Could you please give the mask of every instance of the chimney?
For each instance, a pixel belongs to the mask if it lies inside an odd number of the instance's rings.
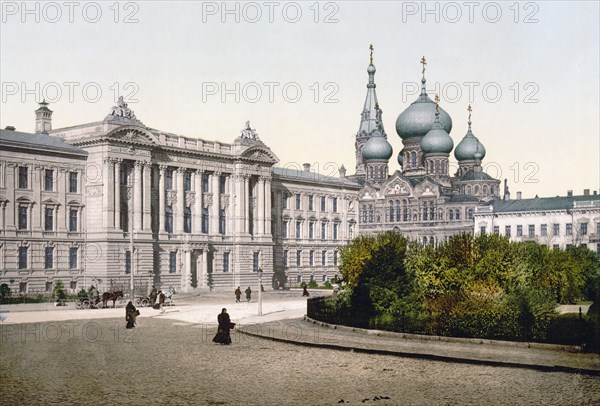
[[[510,193],[507,184],[507,179],[505,179],[504,182],[504,195],[503,200],[510,200]]]
[[[345,179],[346,175],[346,169],[343,164],[339,169],[339,178],[341,179]]]
[[[573,196],[573,192],[572,190],[568,190],[567,193],[567,197],[571,197]]]
[[[522,192],[518,191],[517,193],[516,191],[516,199],[519,200],[522,198]]]
[[[309,163],[304,163],[303,166],[304,171],[309,172],[310,172],[310,170],[311,164]]]
[[[584,189],[583,191],[583,195],[585,196],[589,196],[590,194],[590,189]]]
[[[7,126],[6,125],[5,130],[10,131],[14,131],[17,129],[13,126]]]
[[[47,107],[48,103],[44,100],[38,104],[41,106],[35,111],[36,117],[36,133],[47,133],[52,130],[51,121],[52,114],[53,112]]]

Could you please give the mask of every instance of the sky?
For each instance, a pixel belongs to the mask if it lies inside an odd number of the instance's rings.
[[[512,195],[521,190],[524,197],[565,195],[568,189],[582,195],[583,189],[600,190],[599,2],[544,1],[526,2],[368,2],[364,1],[304,2],[247,2],[153,1],[41,2],[1,1],[0,34],[1,127],[14,126],[18,131],[33,132],[36,104],[45,97],[53,111],[53,129],[103,120],[121,94],[144,125],[179,135],[231,143],[239,135],[247,120],[280,159],[279,166],[300,168],[305,162],[324,175],[336,175],[342,163],[353,174],[355,165],[354,142],[367,89],[370,44],[374,45],[375,82],[385,130],[395,153],[390,161],[390,173],[400,168],[395,158],[403,146],[395,130],[396,117],[417,98],[421,75],[420,58],[426,57],[427,90],[432,100],[436,92],[454,124],[450,134],[456,147],[467,131],[467,105],[472,104],[473,132],[488,150],[482,166],[493,177],[507,180]]]

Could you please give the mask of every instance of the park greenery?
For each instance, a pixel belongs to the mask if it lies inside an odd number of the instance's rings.
[[[597,345],[597,306],[593,305],[588,315],[560,315],[555,311],[557,304],[577,303],[582,300],[597,301],[600,290],[600,258],[587,248],[554,249],[532,242],[512,242],[500,235],[456,235],[436,246],[417,244],[396,233],[388,232],[373,236],[360,236],[340,250],[340,271],[346,284],[346,290],[336,298],[325,301],[316,313],[325,321],[361,327],[437,335],[512,340]]]

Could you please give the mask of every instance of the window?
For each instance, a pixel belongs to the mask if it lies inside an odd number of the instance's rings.
[[[184,183],[183,181],[184,187],[184,191],[187,192],[191,191],[192,187],[192,183],[191,178],[192,173],[187,171],[185,172],[184,173]]]
[[[559,244],[553,244],[553,249],[559,249],[560,245],[559,247]]]
[[[202,192],[204,193],[208,193],[209,191],[209,176],[207,173],[203,173],[201,182],[202,184]]]
[[[223,272],[229,272],[229,261],[230,253],[228,252],[224,252],[223,257]]]
[[[322,275],[322,282],[326,282],[327,278],[326,275]]]
[[[221,208],[219,211],[219,233],[223,235],[226,234],[226,212],[224,208]]]
[[[599,234],[600,236],[600,222],[596,222],[596,234]]]
[[[177,255],[177,251],[172,251],[170,252],[169,253],[169,273],[176,273],[176,267]]]
[[[314,209],[314,200],[313,195],[309,195],[308,198],[308,210],[313,211]]]
[[[311,268],[314,264],[314,250],[310,250],[309,253],[309,266],[311,266]]]
[[[288,250],[284,250],[283,253],[283,263],[284,267],[288,266]]]
[[[302,209],[301,208],[301,196],[300,194],[296,194],[295,197],[295,206],[296,210]]]
[[[373,205],[369,205],[368,208],[368,222],[371,223],[373,222],[374,212]]]
[[[287,220],[283,220],[281,224],[281,237],[283,238],[287,238],[288,231],[287,230],[288,226],[288,222]]]
[[[54,247],[45,247],[44,268],[47,269],[51,269],[53,268],[54,256]]]
[[[253,252],[253,272],[258,272],[259,266],[259,252]]]
[[[23,293],[23,294],[27,293],[27,282],[20,282],[19,285],[19,293]]]
[[[566,226],[566,235],[572,235],[572,223],[567,223]]]
[[[76,209],[70,209],[69,212],[69,231],[72,232],[77,232],[78,221],[78,210]]]
[[[547,224],[542,224],[540,227],[540,235],[543,236],[547,236]]]
[[[27,268],[28,260],[28,247],[19,247],[18,250],[18,268],[21,269],[25,269]]]
[[[581,223],[580,226],[580,235],[587,235],[588,231],[588,223]]]
[[[296,222],[296,239],[300,239],[301,237],[301,222],[302,221],[298,220]]]
[[[51,231],[53,230],[54,222],[54,215],[53,217],[54,212],[54,208],[52,207],[46,207],[44,213],[44,230],[47,231]]]
[[[322,211],[326,211],[326,198],[325,196],[321,196],[320,201],[320,210]]]
[[[127,168],[125,164],[121,164],[119,174],[120,185],[126,185],[128,184],[127,180]]]
[[[597,243],[596,246],[596,252],[599,256],[600,254],[600,243]]]
[[[472,220],[473,218],[473,209],[468,209],[467,212],[467,218],[468,220]]]
[[[173,171],[172,169],[169,169],[165,170],[165,189],[168,190],[172,190],[173,188]]]
[[[296,266],[301,266],[301,252],[302,252],[301,250],[297,250],[296,255]]]
[[[321,259],[321,264],[322,266],[326,266],[326,255],[327,251],[323,250],[322,252]]]
[[[581,243],[579,246],[583,248],[587,248],[587,244],[585,243]]]
[[[321,238],[323,241],[326,237],[326,222],[322,221],[321,224]]]
[[[336,251],[334,251],[333,256],[333,265],[336,266],[337,266],[338,262],[338,252]]]
[[[72,193],[77,193],[78,189],[78,181],[77,172],[69,172],[69,192]]]
[[[169,233],[173,233],[173,211],[171,206],[165,206],[165,215],[164,213],[165,219],[165,231]]]
[[[78,264],[78,248],[76,247],[70,247],[69,250],[69,269],[76,269]]]
[[[338,235],[339,223],[337,222],[336,221],[333,225],[333,239],[336,240],[338,239]]]
[[[192,229],[192,218],[191,209],[188,207],[184,207],[184,211],[183,215],[184,225],[183,223],[184,229],[184,233],[191,233]]]
[[[302,281],[302,275],[297,275],[297,282],[299,285]]]
[[[131,251],[127,250],[126,252],[125,250],[125,272],[126,274],[130,274],[131,272]]]
[[[46,282],[45,285],[45,291],[48,292],[52,292],[53,284],[52,282]]]
[[[510,238],[511,236],[511,226],[505,226],[505,237]]]
[[[281,204],[283,209],[287,209],[288,207],[288,196],[286,191],[283,191],[281,195]]]
[[[486,234],[486,226],[480,226],[480,234]]]
[[[528,236],[530,237],[534,237],[535,235],[535,225],[528,225]]]
[[[225,194],[226,192],[226,177],[224,176],[219,176],[219,194]]]
[[[494,226],[493,229],[494,234],[499,234],[499,226]]]
[[[18,184],[20,189],[27,189],[28,187],[28,167],[22,166],[19,167],[19,171]]]
[[[517,225],[517,236],[522,236],[523,234],[523,229],[522,225]]]
[[[333,197],[332,199],[332,203],[333,209],[332,207],[333,212],[337,212],[338,210],[337,204],[338,200],[337,197]]]
[[[553,224],[553,235],[556,236],[560,235],[560,225],[558,224]]]
[[[18,222],[18,226],[19,230],[26,230],[27,228],[27,214],[28,208],[20,205],[19,209]]]
[[[74,291],[76,291],[77,287],[77,281],[70,281],[70,285],[69,285],[71,290]]]
[[[314,221],[310,221],[309,224],[309,239],[314,239]]]
[[[47,169],[45,170],[44,181],[44,190],[47,191],[52,191],[53,189],[53,184],[54,180],[53,173],[54,171],[51,169]]]
[[[204,207],[202,209],[201,228],[202,228],[201,232],[205,234],[208,234],[209,230],[209,209]]]
[[[459,209],[456,209],[455,215],[455,219],[458,220],[462,219],[461,218],[461,213]]]

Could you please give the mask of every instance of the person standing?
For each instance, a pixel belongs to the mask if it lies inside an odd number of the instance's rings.
[[[148,296],[150,300],[150,305],[153,307],[155,305],[157,297],[157,291],[154,285],[148,291]]]
[[[217,316],[218,326],[218,330],[212,341],[224,345],[228,345],[232,342],[230,334],[230,329],[234,327],[235,324],[230,322],[230,317],[228,313],[226,308],[223,308],[221,313]]]
[[[245,291],[247,301],[249,302],[251,299],[251,294],[252,292],[250,287],[248,287]]]
[[[241,298],[242,293],[240,288],[239,285],[235,291],[236,301],[236,303],[239,303]]]
[[[126,307],[126,319],[127,323],[126,328],[130,329],[135,327],[135,320],[139,313],[133,304],[132,301],[129,301]]]
[[[304,286],[303,289],[303,296],[306,296],[307,297],[311,295],[309,293],[306,286]]]

